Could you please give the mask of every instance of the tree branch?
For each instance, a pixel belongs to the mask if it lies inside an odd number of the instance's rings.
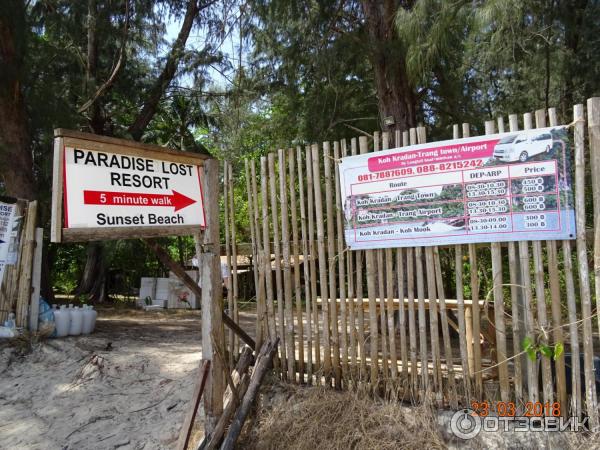
[[[169,53],[165,67],[149,91],[147,99],[140,112],[133,123],[129,128],[129,132],[135,141],[140,141],[144,131],[155,114],[160,100],[165,91],[175,76],[177,68],[185,49],[185,46],[195,19],[200,11],[198,0],[189,0],[187,4],[186,13],[179,33]],[[207,8],[217,0],[213,0],[202,5],[202,9]]]
[[[77,112],[82,113],[91,107],[98,99],[102,95],[111,87],[124,64],[126,51],[126,46],[129,24],[129,0],[126,0],[125,5],[125,21],[122,41],[119,53],[119,57],[109,78],[99,87],[91,98],[78,108]]]

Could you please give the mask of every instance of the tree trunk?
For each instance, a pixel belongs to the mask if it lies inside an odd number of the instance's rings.
[[[26,43],[25,4],[20,0],[3,0],[0,7],[0,162],[0,190],[3,185],[5,191],[8,195],[28,199],[33,199],[35,195],[32,155],[29,146],[29,140],[22,87],[23,66]]]
[[[168,56],[167,61],[163,70],[147,94],[147,100],[129,130],[134,140],[140,140],[145,130],[157,111],[158,104],[165,91],[174,78],[194,21],[200,10],[209,6],[213,2],[209,1],[200,7],[197,0],[188,0],[185,16],[179,33]],[[104,256],[102,243],[89,243],[85,268],[74,294],[89,294],[91,299],[98,302],[105,301],[107,293],[106,282],[108,268]],[[98,48],[97,23],[97,7],[96,0],[88,0],[88,28],[87,53],[86,90],[91,94],[96,90],[97,80]],[[90,126],[95,134],[105,134],[105,125],[106,121],[102,113],[100,98],[91,107]]]
[[[169,85],[175,76],[179,62],[185,50],[185,46],[195,19],[200,10],[197,0],[189,0],[187,4],[186,12],[180,32],[169,53],[165,67],[151,88],[148,93],[148,97],[136,119],[129,129],[129,131],[134,140],[139,141],[142,137],[143,133],[155,114],[160,100]],[[208,4],[213,3],[209,1]]]
[[[394,0],[362,0],[362,7],[365,18],[369,45],[368,53],[373,69],[377,93],[381,126],[383,130],[391,130],[396,129],[405,130],[416,126],[416,98],[413,88],[409,82],[406,70],[405,55],[402,44],[397,37],[394,21],[398,7],[410,8],[413,4],[412,0],[400,2]]]
[[[104,302],[107,293],[106,289],[107,269],[104,256],[104,245],[100,242],[93,242],[88,244],[87,249],[87,255],[86,262],[82,276],[78,285],[72,293],[75,295],[89,294],[91,302]]]

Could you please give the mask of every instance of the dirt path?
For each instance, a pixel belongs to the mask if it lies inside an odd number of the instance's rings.
[[[46,340],[25,357],[18,357],[14,348],[0,347],[0,448],[13,449],[78,449],[172,449],[176,441],[187,402],[193,390],[194,373],[199,364],[201,345],[200,312],[151,312],[102,310],[99,315],[96,332],[89,336]]]

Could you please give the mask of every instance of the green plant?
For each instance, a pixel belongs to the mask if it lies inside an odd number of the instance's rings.
[[[528,336],[523,339],[522,345],[523,351],[526,353],[530,360],[535,361],[538,355],[539,354],[550,359],[551,358],[556,360],[561,356],[564,351],[564,347],[563,343],[559,342],[555,343],[554,346],[549,345],[544,343],[538,342],[534,339]]]

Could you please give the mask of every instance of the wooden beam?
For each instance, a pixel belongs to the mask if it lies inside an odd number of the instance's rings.
[[[203,361],[199,371],[200,377],[196,385],[194,393],[183,423],[180,433],[176,448],[178,450],[186,450],[188,445],[196,415],[199,405],[206,383],[210,367],[210,361]]]
[[[198,286],[197,282],[192,279],[178,263],[173,260],[166,250],[164,250],[155,240],[143,238],[143,241],[155,254],[162,263],[180,279],[184,282],[184,283],[198,298],[202,298],[202,289]],[[230,328],[248,345],[254,349],[256,348],[255,341],[242,329],[224,312],[222,312],[222,319],[224,324]]]

